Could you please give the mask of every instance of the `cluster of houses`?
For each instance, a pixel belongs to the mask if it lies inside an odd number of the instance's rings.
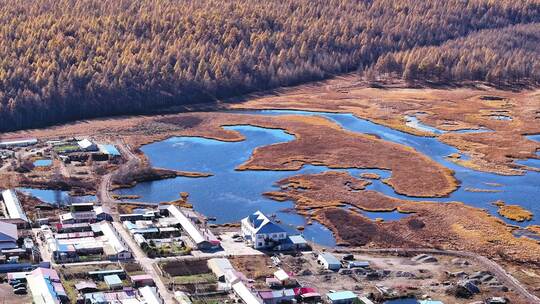
[[[157,290],[155,286],[154,279],[150,276],[145,274],[139,275],[128,275],[121,269],[115,269],[111,270],[102,270],[87,272],[88,279],[79,281],[74,285],[78,295],[77,303],[92,304],[122,303],[133,304],[160,304],[164,302]],[[106,290],[99,290],[96,282],[103,282],[106,286]]]
[[[161,304],[163,301],[156,289],[154,281],[152,277],[148,275],[136,275],[128,276],[122,269],[104,270],[92,271],[82,274],[87,278],[76,281],[74,287],[77,293],[76,303],[85,304],[101,304],[112,303],[135,304]],[[38,304],[51,304],[70,303],[70,300],[57,272],[50,268],[39,267],[31,271],[8,273],[7,277],[9,282],[12,286],[24,286],[28,288],[31,294],[33,303]],[[106,286],[100,290],[96,282]]]
[[[159,211],[151,210],[145,210],[141,212],[130,214],[121,214],[120,219],[126,229],[141,248],[146,249],[151,245],[154,248],[165,248],[180,247],[184,248],[188,247],[200,250],[215,250],[220,248],[220,242],[216,236],[210,231],[200,219],[199,215],[191,210],[182,208],[172,205],[164,205]],[[175,255],[173,251],[160,255]],[[182,239],[181,236],[185,236],[188,239]],[[186,240],[189,244],[183,241]]]
[[[219,283],[219,289],[233,292],[238,299],[246,304],[268,304],[291,303],[319,303],[346,304],[358,303],[365,304],[373,304],[370,300],[365,297],[360,297],[351,291],[339,291],[327,293],[324,297],[314,288],[307,286],[301,286],[295,278],[290,274],[281,269],[274,272],[273,276],[266,279],[267,288],[262,290],[254,288],[249,280],[240,272],[236,271],[228,259],[224,258],[213,258],[208,260],[208,266],[217,278]]]
[[[58,224],[53,230],[47,226],[42,228],[43,237],[49,251],[55,262],[59,263],[63,263],[94,260],[123,260],[130,259],[132,256],[128,246],[115,229],[109,222],[90,223],[64,224]]]

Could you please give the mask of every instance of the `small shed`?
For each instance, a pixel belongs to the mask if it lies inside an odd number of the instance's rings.
[[[137,288],[147,286],[154,286],[154,283],[153,277],[147,274],[142,274],[144,275],[135,275],[130,277],[131,280],[135,288],[136,287]]]
[[[281,283],[285,283],[290,278],[288,274],[282,269],[277,270],[279,271],[274,272],[274,278],[281,282]]]
[[[358,298],[356,294],[355,294],[351,291],[337,291],[339,292],[335,292],[329,293],[328,292],[327,297],[330,303],[335,304],[352,304],[356,302],[354,301],[358,301]]]
[[[219,281],[224,282],[226,281],[226,277],[228,272],[234,271],[234,269],[232,265],[228,259],[224,258],[212,258],[207,261],[207,264],[210,270],[212,271]]]
[[[107,285],[109,289],[118,289],[123,287],[122,281],[118,275],[114,274],[115,275],[110,275],[104,276],[104,280]]]
[[[75,284],[75,287],[78,292],[83,294],[97,291],[97,285],[93,282],[86,281],[82,281]]]
[[[338,270],[341,268],[341,264],[339,260],[333,255],[329,253],[320,253],[317,260],[319,264],[323,265],[324,268],[330,270]]]

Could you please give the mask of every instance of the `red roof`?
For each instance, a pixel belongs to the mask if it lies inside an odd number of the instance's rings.
[[[132,281],[136,282],[137,281],[145,281],[149,280],[153,281],[153,277],[147,274],[142,274],[144,275],[135,275],[130,277]]]
[[[302,287],[298,288],[294,288],[294,292],[296,296],[301,295],[309,293],[317,293],[317,290],[315,288],[305,287]]]

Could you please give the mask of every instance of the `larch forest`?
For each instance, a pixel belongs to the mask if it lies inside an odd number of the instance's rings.
[[[424,82],[451,84],[471,80],[485,81],[496,86],[514,85],[537,86],[540,82],[540,2],[536,0],[425,0],[316,0],[248,1],[190,0],[137,1],[59,0],[2,0],[0,7],[0,131],[43,126],[66,121],[110,115],[141,113],[170,106],[218,100],[254,92],[319,80],[343,73],[356,71],[369,77],[376,75],[392,75],[413,83]]]

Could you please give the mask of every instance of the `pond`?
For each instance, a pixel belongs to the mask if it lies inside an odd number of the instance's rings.
[[[96,197],[91,195],[83,196],[74,196],[70,195],[68,191],[52,190],[48,190],[32,188],[17,188],[17,190],[32,196],[39,199],[45,203],[53,205],[61,206],[68,205],[72,203],[83,202],[90,202],[97,201]]]
[[[41,159],[34,161],[33,165],[36,167],[47,167],[52,165],[52,160],[50,159]]]
[[[275,182],[291,175],[319,173],[329,170],[328,167],[307,165],[297,171],[235,171],[236,167],[248,160],[255,148],[281,142],[291,141],[295,138],[282,131],[248,126],[230,126],[226,129],[239,131],[247,138],[243,142],[225,142],[195,137],[175,137],[147,145],[141,148],[154,166],[179,170],[212,173],[211,177],[194,179],[185,177],[142,183],[133,188],[116,190],[117,194],[139,195],[141,201],[158,203],[178,199],[179,193],[184,191],[190,194],[190,200],[196,210],[208,216],[216,217],[218,223],[237,221],[259,209],[266,214],[275,214],[286,227],[305,226],[304,236],[308,239],[314,239],[321,244],[332,246],[335,242],[330,231],[317,223],[307,226],[304,217],[286,211],[293,207],[292,202],[277,202],[264,197],[261,193],[277,190]],[[248,114],[275,115],[293,114],[302,115],[319,115],[335,121],[344,128],[354,132],[375,134],[382,139],[411,147],[454,171],[457,179],[461,182],[461,187],[446,198],[421,199],[425,201],[447,202],[452,201],[461,201],[473,206],[486,209],[496,217],[498,208],[490,203],[502,199],[509,204],[518,204],[536,214],[540,214],[540,205],[536,203],[540,194],[540,172],[528,172],[521,176],[505,176],[477,171],[460,166],[447,159],[448,155],[459,153],[457,149],[440,142],[437,138],[416,136],[373,123],[350,114],[319,113],[300,111],[267,110],[243,112]],[[366,187],[393,197],[410,200],[418,199],[397,194],[391,187],[378,180],[371,180],[372,184]],[[351,169],[345,170],[355,176],[368,172],[378,174],[383,178],[389,177],[391,172],[382,170]],[[540,223],[540,218],[535,216],[531,222],[518,223],[505,219],[506,222],[523,226]],[[483,188],[499,192],[469,192],[466,188]]]

